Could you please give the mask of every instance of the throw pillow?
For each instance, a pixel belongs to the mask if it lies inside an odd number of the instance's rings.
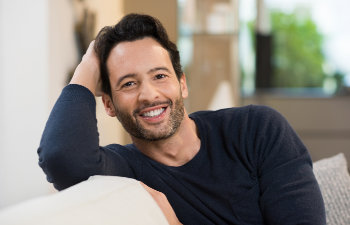
[[[348,168],[347,164],[346,159],[343,152],[332,157],[323,159],[318,161],[314,163],[314,173],[319,184],[323,197],[325,205],[327,220],[327,225],[343,225],[350,224],[350,176],[348,172]]]

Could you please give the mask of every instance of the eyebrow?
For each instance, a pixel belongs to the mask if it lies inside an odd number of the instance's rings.
[[[161,70],[167,71],[168,73],[172,73],[171,72],[167,67],[156,67],[151,69],[147,72],[148,74]]]
[[[136,74],[134,73],[130,73],[132,74],[127,74],[123,76],[118,79],[116,87],[119,87],[123,80],[127,78],[131,78],[136,77]]]
[[[119,78],[117,82],[117,87],[120,86],[120,85],[124,79],[129,78],[133,78],[137,76],[137,74],[133,73],[129,73],[131,74],[127,74]],[[169,73],[171,73],[171,71],[166,67],[156,67],[151,69],[146,73],[149,74],[154,73],[154,72],[162,70],[165,71]]]

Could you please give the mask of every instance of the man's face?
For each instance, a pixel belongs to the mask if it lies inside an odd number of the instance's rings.
[[[107,61],[107,67],[109,72],[113,102],[106,95],[104,101],[107,112],[109,115],[117,117],[129,134],[136,138],[151,141],[164,139],[171,136],[176,132],[182,121],[184,116],[184,111],[183,98],[187,98],[187,88],[184,76],[178,81],[168,53],[158,42],[151,38],[144,38],[144,39],[128,42],[121,42],[113,48]]]

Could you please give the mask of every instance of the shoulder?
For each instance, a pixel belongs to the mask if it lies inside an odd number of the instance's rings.
[[[247,137],[250,140],[256,140],[261,138],[265,139],[265,137],[278,137],[286,131],[292,129],[287,121],[281,114],[271,107],[258,105],[248,105],[248,106],[228,108],[215,111],[202,111],[191,114],[190,116],[195,122],[198,128],[202,132],[217,132],[234,137],[240,138],[244,141]]]
[[[251,107],[250,114],[250,122],[252,126],[261,129],[265,130],[268,129],[271,131],[271,129],[277,130],[280,129],[290,128],[290,126],[285,117],[280,113],[276,110],[272,108],[267,106],[256,105]]]
[[[238,107],[227,108],[213,111],[212,110],[198,111],[191,114],[190,115],[191,118],[197,120],[195,119],[207,120],[214,119],[214,120],[218,119],[222,120],[220,119],[232,118],[233,116],[246,115],[248,114],[250,109],[251,105],[248,106]]]
[[[278,118],[283,117],[278,111],[268,106],[260,105],[250,105],[250,116],[255,116],[262,119],[267,118],[273,118],[277,117]]]
[[[238,121],[245,122],[254,121],[254,122],[270,120],[284,120],[283,116],[279,112],[272,108],[267,106],[259,105],[247,105],[247,106],[227,108],[214,111],[200,111],[190,114],[190,117],[196,121],[197,120],[213,121],[217,123],[217,122],[222,121],[226,122],[233,121],[237,122]]]

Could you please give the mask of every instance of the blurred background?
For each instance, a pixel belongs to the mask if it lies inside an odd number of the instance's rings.
[[[47,119],[55,101],[68,81],[86,49],[88,44],[103,26],[116,24],[123,15],[131,12],[146,13],[158,17],[166,27],[171,39],[179,45],[182,63],[188,80],[190,95],[186,102],[186,107],[189,112],[206,109],[214,109],[251,104],[259,104],[268,105],[276,109],[286,117],[308,148],[314,161],[343,152],[350,160],[350,30],[348,26],[350,19],[348,11],[350,4],[347,0],[159,0],[0,0],[0,205],[0,209],[24,200],[55,192],[37,163],[38,159],[36,151]],[[108,118],[98,98],[97,103],[97,114],[101,145],[112,143],[128,143],[129,139],[115,118]]]

